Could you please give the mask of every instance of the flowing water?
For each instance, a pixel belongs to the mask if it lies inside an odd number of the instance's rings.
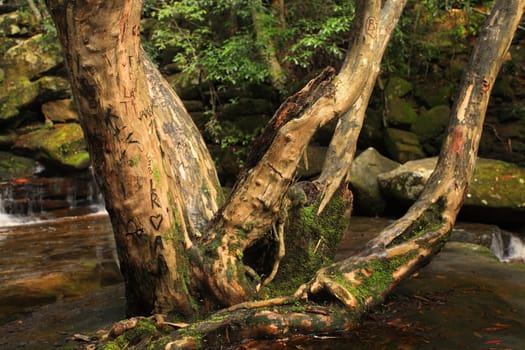
[[[283,349],[455,349],[464,347],[470,349],[525,349],[525,264],[519,263],[524,261],[524,239],[491,225],[465,224],[458,226],[442,253],[417,275],[401,284],[381,308],[373,312],[363,320],[363,325],[349,337],[332,337],[296,338],[280,342],[258,343],[254,348]],[[114,242],[108,217],[99,203],[69,198],[70,204],[67,209],[32,212],[31,216],[0,213],[0,349],[53,349],[66,344],[68,337],[75,333],[93,332],[124,317],[124,293],[118,268]],[[352,218],[352,231],[341,243],[338,254],[339,259],[357,250],[375,233],[387,224],[390,220],[375,218]],[[509,264],[497,262],[494,255],[505,261],[514,262]],[[493,248],[494,254],[482,246]]]

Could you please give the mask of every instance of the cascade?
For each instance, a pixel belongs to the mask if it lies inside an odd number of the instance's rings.
[[[492,236],[491,250],[498,259],[503,262],[518,262],[520,261],[525,263],[525,237],[520,236],[516,234],[515,234],[502,231],[498,232],[494,232]]]
[[[0,182],[0,227],[11,226],[30,223],[41,220],[47,220],[64,216],[73,216],[101,212],[105,211],[103,199],[90,171],[73,176],[65,177],[43,177],[19,178]]]

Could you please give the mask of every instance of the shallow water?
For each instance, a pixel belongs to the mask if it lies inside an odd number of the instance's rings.
[[[27,218],[7,216],[0,217],[8,226],[0,227],[0,290],[0,324],[16,319],[33,310],[36,306],[51,303],[64,298],[82,295],[106,285],[118,283],[121,279],[117,264],[114,241],[108,217],[104,212],[97,212],[97,208],[83,208],[78,214],[48,219],[44,217]],[[77,214],[71,211],[67,214]]]
[[[92,333],[124,317],[124,292],[117,266],[111,227],[106,214],[95,209],[68,211],[51,220],[41,217],[29,222],[23,219],[11,221],[11,227],[0,227],[0,349],[55,349],[73,342],[66,339],[76,333]],[[363,325],[349,335],[337,337],[298,337],[277,342],[244,344],[245,348],[270,349],[458,349],[524,349],[525,344],[525,263],[501,264],[487,248],[469,243],[448,242],[442,253],[414,277],[402,283],[382,306],[363,319]],[[341,258],[357,250],[375,233],[390,222],[386,218],[352,218],[352,230],[341,242],[337,256]],[[453,234],[453,239],[490,245],[492,235],[500,231],[496,226],[463,223]]]

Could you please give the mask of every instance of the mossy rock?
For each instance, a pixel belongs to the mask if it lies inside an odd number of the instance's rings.
[[[0,149],[6,149],[6,150],[10,149],[16,140],[17,136],[16,132],[12,130],[2,130],[0,133]]]
[[[5,181],[16,178],[24,177],[28,177],[32,176],[39,167],[39,163],[33,159],[25,157],[13,155],[12,153],[6,152],[0,152],[0,181]]]
[[[470,206],[485,207],[494,209],[503,208],[525,211],[525,169],[511,163],[490,159],[478,158],[472,179],[465,197],[464,206]],[[432,157],[409,162],[390,172],[378,175],[378,181],[382,191],[390,197],[405,201],[415,201],[419,196],[424,186],[437,164],[437,157]]]
[[[387,128],[385,134],[385,146],[390,157],[396,161],[403,163],[407,161],[422,158],[425,156],[416,134],[408,131],[391,128]]]
[[[440,147],[444,131],[446,130],[450,116],[450,107],[447,105],[442,105],[431,108],[430,110],[421,112],[416,121],[411,125],[411,131],[416,134],[424,149],[430,154],[436,154]]]
[[[68,97],[70,93],[69,86],[69,82],[63,78],[51,76],[46,76],[35,81],[31,81],[25,77],[13,81],[9,81],[0,86],[0,120],[4,122],[10,122],[14,121],[24,107],[33,103],[41,103],[53,99]]]
[[[26,78],[22,78],[15,81],[11,81],[3,85],[3,87],[0,91],[0,120],[7,122],[12,121],[20,112],[21,107],[30,103],[36,99],[39,93],[39,86],[37,82],[32,82]]]
[[[5,13],[0,15],[0,36],[13,37],[19,37],[28,35],[35,29],[37,25],[36,21],[34,17],[21,11],[12,11],[14,12]]]
[[[13,80],[22,77],[26,77],[30,79],[40,76],[43,73],[62,64],[63,60],[60,48],[56,39],[42,34],[38,34],[24,41],[19,44],[8,49],[4,56],[4,65],[8,79]]]
[[[415,96],[424,103],[427,107],[432,108],[441,105],[449,105],[450,103],[453,90],[453,86],[449,84],[440,85],[437,81],[435,84],[427,84],[419,86],[416,89]]]
[[[386,119],[389,125],[409,125],[415,122],[417,118],[417,113],[415,108],[412,103],[400,98],[394,97],[387,100],[387,110]]]
[[[400,98],[408,94],[413,88],[413,84],[399,77],[395,77],[390,78],[386,86],[385,91],[385,95],[387,99]]]
[[[464,205],[472,205],[485,206],[495,208],[521,208],[525,209],[525,169],[517,166],[513,164],[497,160],[485,159],[480,158],[477,162],[471,184],[465,198]]]
[[[87,169],[90,163],[89,156],[86,147],[82,130],[79,124],[73,123],[66,124],[58,124],[50,128],[44,127],[20,136],[17,140],[14,146],[14,150],[23,154],[26,154],[31,156],[47,165],[53,166],[57,166],[61,168],[78,170]]]

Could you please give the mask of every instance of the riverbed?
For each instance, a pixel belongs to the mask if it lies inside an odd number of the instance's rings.
[[[525,266],[522,262],[501,263],[486,247],[499,228],[490,225],[470,224],[458,224],[452,239],[433,261],[410,279],[402,283],[383,305],[364,318],[362,327],[348,335],[333,337],[300,337],[277,342],[252,344],[254,348],[283,349],[505,349],[524,349],[525,339]],[[124,317],[124,291],[118,269],[112,232],[107,213],[96,209],[50,218],[20,219],[0,229],[0,349],[53,349],[82,344],[81,337],[74,338],[74,334],[91,334],[107,327]],[[353,217],[351,230],[340,243],[337,257],[341,258],[357,250],[372,236],[392,220],[381,218],[367,218]]]

